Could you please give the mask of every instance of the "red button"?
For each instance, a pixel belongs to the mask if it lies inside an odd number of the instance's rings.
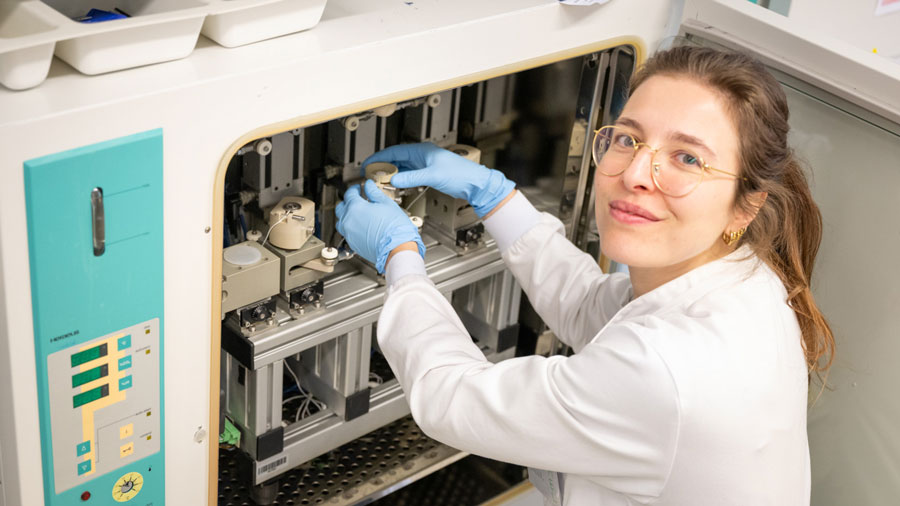
[[[86,491],[81,494],[81,499],[82,501],[86,501],[90,499],[91,495],[92,494],[88,491]]]

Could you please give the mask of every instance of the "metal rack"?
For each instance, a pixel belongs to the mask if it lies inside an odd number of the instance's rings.
[[[240,432],[241,472],[222,470],[223,501],[238,501],[232,490],[250,491],[259,503],[307,504],[357,501],[398,484],[409,482],[462,457],[460,453],[435,443],[424,453],[403,448],[404,457],[381,463],[382,451],[363,442],[410,413],[403,392],[376,348],[377,321],[386,293],[385,280],[364,260],[353,258],[339,262],[330,273],[305,273],[318,284],[312,301],[299,309],[282,279],[282,292],[266,302],[266,317],[250,323],[232,315],[222,320],[221,407]],[[233,162],[235,187],[225,198],[233,219],[225,226],[240,240],[245,211],[251,224],[265,227],[263,197],[270,204],[297,192],[316,203],[316,241],[336,247],[342,244],[334,226],[334,207],[344,187],[358,181],[362,161],[371,153],[398,142],[431,141],[443,146],[459,143],[477,147],[487,165],[506,170],[526,170],[519,187],[539,209],[561,217],[570,235],[583,246],[590,241],[589,135],[601,117],[609,117],[613,94],[631,73],[632,50],[625,46],[568,60],[529,75],[510,74],[278,134],[252,142],[239,151]],[[522,298],[521,288],[507,269],[492,239],[472,220],[446,220],[426,213],[422,234],[427,274],[457,311],[471,336],[491,362],[514,357],[520,334],[540,335],[547,329]],[[547,168],[538,160],[525,160],[526,169],[518,166],[514,155],[532,148],[518,143],[512,131],[544,120],[515,99],[519,89],[524,95],[539,93],[555,117],[553,143],[546,151],[554,154],[554,166]],[[363,460],[390,474],[370,481],[327,459],[342,445],[373,453]],[[439,195],[400,191],[396,196],[402,206],[423,196],[432,209],[466,213],[465,202],[447,202]],[[326,461],[330,473],[345,473],[345,478],[302,474]],[[384,381],[370,383],[371,370]],[[559,101],[559,93],[566,88],[571,95]],[[568,75],[565,86],[555,79]],[[281,268],[283,279],[292,269]],[[388,444],[391,453],[400,447]]]
[[[311,379],[313,370],[301,375],[301,382],[328,405],[329,409],[300,420],[282,424],[283,364],[317,349],[334,349],[338,340],[356,341],[351,353],[336,354],[349,371],[354,371],[353,378],[368,378],[369,361],[360,361],[360,354],[370,348],[372,327],[377,319],[386,289],[363,274],[339,275],[325,282],[326,303],[320,311],[247,339],[232,331],[224,341],[227,352],[225,402],[230,418],[248,422],[237,424],[242,431],[242,448],[256,458],[253,475],[256,485],[275,477],[293,464],[305,462],[368,431],[408,414],[408,407],[396,381],[389,381],[370,391],[367,387],[361,390],[365,402],[363,408],[355,408],[353,394],[344,395],[320,381],[317,387]],[[477,283],[491,292],[505,293],[496,303],[485,306],[480,313],[490,318],[472,333],[483,338],[482,348],[491,360],[510,358],[514,352],[515,340],[499,340],[513,315],[518,313],[518,287],[507,272],[493,243],[469,255],[459,256],[425,236],[429,251],[425,258],[427,271],[439,290],[449,297],[458,292],[471,309],[469,320],[479,321],[475,315],[482,306],[468,302],[469,287]],[[237,379],[243,373],[245,386],[239,385]]]

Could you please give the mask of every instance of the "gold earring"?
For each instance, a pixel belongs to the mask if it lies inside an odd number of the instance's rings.
[[[722,237],[723,240],[727,246],[731,246],[737,242],[742,236],[746,230],[746,226],[737,231],[730,232],[723,232]]]

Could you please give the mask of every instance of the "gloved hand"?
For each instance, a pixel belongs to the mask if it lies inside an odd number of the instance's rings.
[[[417,229],[410,219],[396,203],[382,192],[372,180],[366,180],[365,193],[370,200],[361,197],[359,184],[352,186],[344,193],[344,200],[336,206],[337,229],[344,237],[351,248],[364,258],[375,264],[376,269],[379,273],[383,273],[388,256],[393,249],[406,242],[416,242],[419,252],[424,258],[425,248]]]
[[[371,156],[364,161],[363,168],[371,162],[387,162],[395,164],[401,172],[392,177],[391,185],[397,188],[407,188],[421,186],[429,186],[450,196],[467,200],[472,206],[479,217],[484,217],[514,189],[515,183],[507,179],[500,171],[489,169],[430,143],[394,145]]]

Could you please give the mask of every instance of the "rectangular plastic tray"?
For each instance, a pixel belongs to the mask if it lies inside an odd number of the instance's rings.
[[[46,36],[55,29],[56,25],[46,19],[36,6],[36,2],[20,3],[0,2],[0,82],[8,88],[16,90],[29,88],[37,85],[46,78],[53,53],[54,43],[53,39]]]
[[[206,17],[202,30],[203,35],[226,47],[235,47],[311,28],[319,22],[327,0],[222,0],[212,7],[215,12]]]
[[[15,90],[29,88],[40,84],[46,77],[53,54],[84,74],[97,74],[182,58],[192,53],[202,28],[203,34],[225,47],[234,47],[311,28],[318,24],[327,0],[0,0],[0,84]],[[123,13],[127,18],[89,23],[76,21],[92,9]]]

